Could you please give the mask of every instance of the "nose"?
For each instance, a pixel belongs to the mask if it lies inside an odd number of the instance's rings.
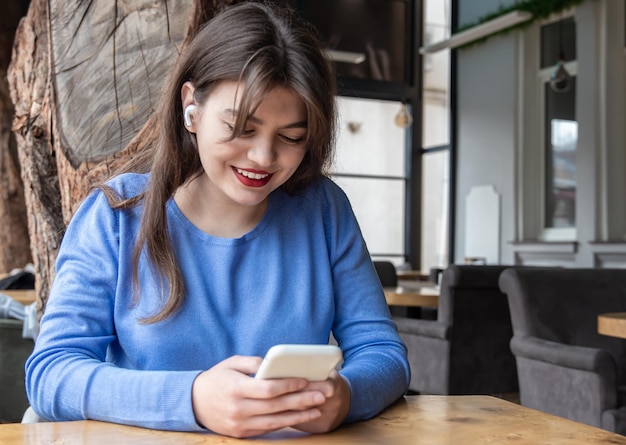
[[[273,164],[277,155],[274,145],[273,138],[267,137],[258,137],[253,140],[248,152],[248,158],[257,165],[261,167],[266,167]]]

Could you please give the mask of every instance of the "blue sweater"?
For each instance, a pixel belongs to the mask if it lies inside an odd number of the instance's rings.
[[[263,356],[272,345],[283,343],[327,343],[331,331],[343,351],[345,362],[340,373],[349,381],[352,404],[346,422],[373,417],[408,389],[409,371],[405,348],[392,321],[377,276],[346,195],[331,181],[324,179],[294,197],[278,190],[271,194],[265,215],[254,229],[238,239],[215,238],[199,230],[182,214],[173,200],[168,202],[167,215],[170,234],[184,278],[186,294],[182,308],[171,317],[155,324],[140,323],[141,318],[155,314],[162,306],[162,296],[146,260],[140,263],[141,300],[135,305],[132,298],[131,256],[140,222],[141,206],[128,210],[112,210],[100,190],[93,193],[82,203],[69,225],[57,258],[57,271],[34,350],[26,365],[26,388],[32,407],[40,416],[52,420],[93,419],[167,430],[203,430],[195,421],[191,403],[192,383],[198,374],[234,354]],[[110,185],[124,197],[134,196],[145,188],[149,176],[129,174],[112,179]]]

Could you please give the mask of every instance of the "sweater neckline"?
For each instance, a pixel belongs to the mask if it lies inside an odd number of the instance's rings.
[[[229,238],[216,236],[206,233],[193,224],[184,214],[180,209],[174,199],[170,198],[167,205],[169,209],[182,229],[202,240],[217,244],[233,245],[247,242],[259,236],[269,225],[278,207],[278,201],[280,200],[279,193],[283,193],[279,189],[272,192],[268,197],[268,205],[261,219],[254,228],[240,237],[236,238]],[[170,230],[177,230],[175,228],[170,227]]]

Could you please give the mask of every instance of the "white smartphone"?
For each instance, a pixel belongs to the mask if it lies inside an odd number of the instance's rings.
[[[271,347],[265,356],[263,361],[255,377],[263,379],[282,378],[288,378],[293,377],[304,378],[310,381],[322,381],[327,379],[332,370],[336,368],[342,360],[342,351],[338,346],[325,344],[321,345],[281,344]]]

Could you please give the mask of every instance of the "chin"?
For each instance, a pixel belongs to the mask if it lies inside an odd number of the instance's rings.
[[[254,196],[240,196],[232,200],[242,206],[249,207],[255,207],[263,204],[268,200],[269,193],[265,193],[261,194],[259,193],[255,193]]]

